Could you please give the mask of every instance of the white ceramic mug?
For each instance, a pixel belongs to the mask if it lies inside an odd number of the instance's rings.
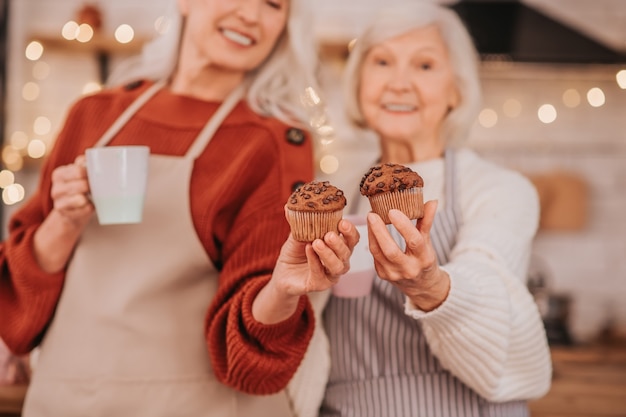
[[[366,296],[370,294],[376,274],[373,258],[369,250],[367,235],[367,224],[365,215],[348,215],[343,217],[355,225],[360,235],[360,239],[353,251],[350,261],[350,268],[349,272],[341,276],[337,284],[334,285],[331,290],[334,296],[345,298],[354,298]]]
[[[148,146],[105,146],[86,149],[86,164],[91,197],[95,207],[98,220],[101,225],[140,223],[142,219],[144,201],[147,183],[150,150]]]

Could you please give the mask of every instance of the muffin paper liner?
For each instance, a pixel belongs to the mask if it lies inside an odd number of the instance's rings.
[[[422,186],[401,191],[385,192],[368,197],[372,210],[379,215],[386,224],[391,224],[388,214],[391,209],[397,209],[403,212],[409,219],[419,219],[423,217],[424,213],[424,208]]]
[[[343,214],[343,210],[332,212],[307,212],[288,210],[288,217],[291,228],[291,232],[296,240],[304,242],[311,242],[318,238],[323,238],[326,233],[330,231],[338,231],[338,224],[342,218]]]

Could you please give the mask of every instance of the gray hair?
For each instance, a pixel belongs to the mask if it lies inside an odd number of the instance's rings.
[[[246,98],[251,108],[259,114],[276,117],[288,124],[308,125],[310,117],[309,112],[303,102],[303,96],[310,87],[318,95],[320,91],[316,75],[318,67],[317,48],[312,30],[310,4],[310,0],[290,0],[288,21],[285,30],[268,58],[255,70],[248,74],[248,90]],[[156,80],[169,78],[174,72],[177,62],[184,20],[178,8],[176,0],[169,0],[167,15],[170,26],[166,32],[146,44],[139,55],[119,64],[106,83],[111,86],[123,84],[140,79]]]
[[[479,111],[481,103],[481,87],[478,69],[479,58],[472,39],[465,26],[455,12],[447,7],[425,2],[420,3],[413,0],[401,6],[380,10],[356,42],[350,53],[344,73],[344,92],[347,115],[351,123],[358,127],[364,127],[365,123],[359,103],[360,70],[365,56],[372,47],[386,40],[416,29],[433,25],[438,28],[447,47],[457,88],[460,96],[460,104],[450,112],[444,122],[443,133],[446,143],[454,144],[466,139]]]

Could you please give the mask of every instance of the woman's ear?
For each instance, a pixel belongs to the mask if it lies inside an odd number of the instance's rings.
[[[189,0],[177,0],[179,9],[182,16],[186,17],[188,15],[189,9]]]
[[[458,88],[454,88],[450,98],[450,101],[448,107],[450,111],[455,109],[456,108],[457,108],[460,103],[460,94],[458,90]]]

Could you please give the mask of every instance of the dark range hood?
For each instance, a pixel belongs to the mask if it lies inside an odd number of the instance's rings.
[[[626,53],[614,50],[564,24],[517,0],[462,0],[449,6],[455,10],[466,24],[473,38],[477,48],[483,60],[506,60],[518,62],[551,63],[606,64],[626,63]]]

